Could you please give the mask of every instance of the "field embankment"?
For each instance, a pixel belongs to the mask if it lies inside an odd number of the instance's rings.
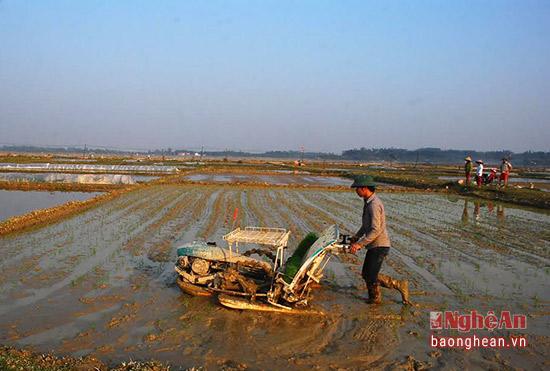
[[[56,183],[40,182],[0,181],[0,189],[7,190],[36,191],[47,191],[54,192],[52,191],[73,192],[108,192],[114,190],[126,189],[132,186],[123,184],[94,184],[72,183]]]

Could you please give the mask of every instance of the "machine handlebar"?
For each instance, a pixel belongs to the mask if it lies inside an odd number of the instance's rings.
[[[341,253],[350,254],[350,247],[351,243],[349,235],[340,235],[341,239],[341,240],[337,242],[332,245],[333,247],[332,252],[337,255],[337,254]]]

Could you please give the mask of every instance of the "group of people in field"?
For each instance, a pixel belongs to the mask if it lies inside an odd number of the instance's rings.
[[[496,180],[497,176],[497,169],[492,167],[488,173],[484,173],[484,164],[483,160],[475,160],[477,166],[475,170],[475,181],[478,187],[491,184]],[[498,178],[498,183],[499,187],[507,187],[512,166],[511,162],[506,158],[502,158],[502,162],[500,166],[500,175]],[[466,186],[470,185],[472,172],[474,170],[471,157],[467,156],[464,160],[465,160],[464,171],[465,169],[465,182]]]

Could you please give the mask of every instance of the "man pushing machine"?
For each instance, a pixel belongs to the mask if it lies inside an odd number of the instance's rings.
[[[375,193],[376,185],[372,177],[367,175],[360,175],[355,178],[351,188],[355,189],[356,194],[364,200],[362,220],[362,225],[358,232],[351,239],[350,251],[354,254],[362,248],[366,248],[367,251],[362,270],[362,276],[367,285],[368,293],[368,303],[373,304],[380,304],[382,300],[380,286],[396,289],[401,293],[403,304],[412,304],[409,300],[409,294],[408,281],[404,280],[400,281],[383,274],[379,274],[382,264],[390,249],[390,241],[386,227],[386,223],[384,207],[382,202]]]

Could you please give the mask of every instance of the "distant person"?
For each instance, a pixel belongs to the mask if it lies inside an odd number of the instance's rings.
[[[386,227],[386,222],[384,206],[382,202],[375,193],[376,186],[372,177],[367,175],[362,175],[356,177],[351,187],[355,189],[356,194],[364,200],[361,229],[351,238],[350,252],[355,253],[363,248],[367,249],[366,255],[362,270],[362,276],[367,285],[368,293],[368,303],[373,304],[380,304],[382,300],[380,286],[396,289],[400,292],[403,304],[410,304],[408,281],[404,280],[400,281],[383,274],[379,274],[383,261],[389,252],[391,243],[389,237]]]
[[[489,173],[490,174],[484,174],[483,177],[483,184],[488,185],[492,184],[495,180],[497,175],[497,170],[496,168],[492,168]]]
[[[465,185],[468,186],[470,185],[471,180],[472,164],[472,160],[470,156],[468,156],[464,159],[465,161],[464,169],[465,173]]]
[[[501,175],[500,173],[499,183],[499,187],[503,186],[507,187],[508,183],[509,175],[512,169],[512,165],[507,158],[502,158],[502,162],[500,167]]]
[[[476,171],[476,182],[478,187],[482,187],[481,186],[483,182],[483,164],[484,164],[482,160],[476,160],[476,162],[478,165]]]

